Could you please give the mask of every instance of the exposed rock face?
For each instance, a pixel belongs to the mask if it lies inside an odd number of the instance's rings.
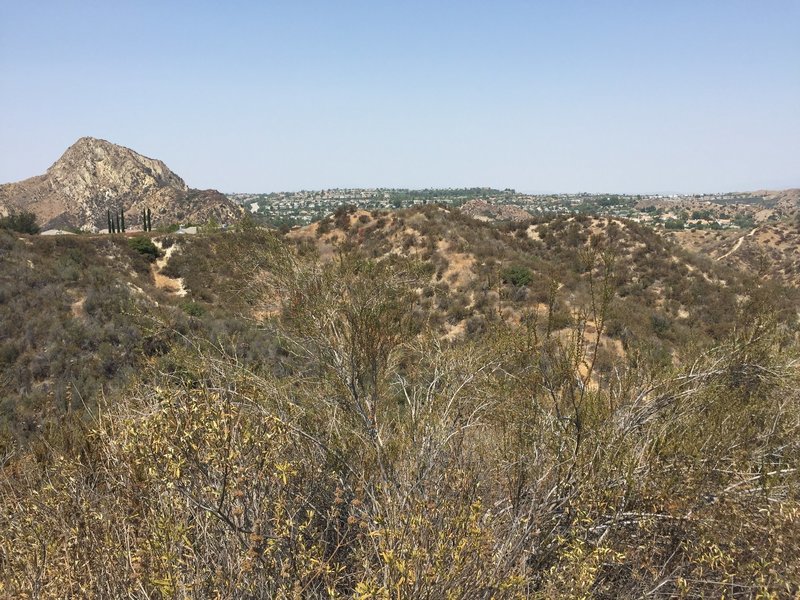
[[[462,213],[477,218],[485,220],[506,221],[524,221],[533,217],[530,213],[519,207],[511,205],[491,204],[483,200],[470,200],[463,205],[460,209]]]
[[[71,146],[44,174],[20,182],[0,185],[0,213],[16,210],[27,210],[35,213],[43,229],[74,227],[92,231],[104,230],[107,226],[107,210],[124,209],[127,227],[131,229],[141,228],[141,210],[150,208],[154,226],[184,222],[205,222],[213,218],[221,223],[233,222],[242,216],[242,209],[215,190],[193,190],[161,161],[145,157],[127,148],[94,138],[84,137]]]

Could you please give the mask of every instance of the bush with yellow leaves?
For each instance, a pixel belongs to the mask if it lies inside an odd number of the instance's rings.
[[[599,255],[587,256],[586,278],[592,305],[572,315],[570,336],[553,330],[546,315],[531,314],[520,327],[498,323],[479,339],[453,344],[419,330],[414,299],[419,273],[412,262],[370,262],[345,256],[324,269],[272,246],[267,257],[274,274],[262,294],[281,309],[271,318],[287,351],[303,358],[304,370],[285,377],[249,370],[218,348],[199,340],[152,360],[142,378],[88,423],[70,420],[28,448],[0,453],[0,596],[19,598],[397,598],[782,597],[798,593],[800,414],[796,363],[770,319],[741,315],[741,328],[725,345],[696,355],[683,366],[650,365],[638,356],[614,365],[612,377],[596,377],[594,365],[611,296],[607,288],[614,261]]]

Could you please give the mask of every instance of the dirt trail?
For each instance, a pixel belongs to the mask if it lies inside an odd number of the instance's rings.
[[[746,237],[750,237],[754,235],[758,228],[754,228],[748,233],[739,237],[731,250],[716,259],[718,261],[728,257],[738,250]]]
[[[74,318],[81,318],[87,316],[84,308],[84,304],[86,300],[86,296],[84,296],[73,302],[70,306],[72,314]]]
[[[160,273],[167,265],[171,256],[177,247],[174,243],[164,252],[162,257],[156,260],[151,267],[155,285],[159,288],[181,297],[187,296],[187,291],[184,285],[182,278],[172,278]],[[160,241],[153,241],[160,251],[164,249]]]

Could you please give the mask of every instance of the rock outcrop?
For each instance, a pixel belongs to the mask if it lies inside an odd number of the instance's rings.
[[[104,230],[107,226],[107,211],[123,209],[128,229],[141,229],[141,211],[150,207],[154,226],[176,223],[195,222],[202,223],[213,219],[221,223],[229,223],[243,216],[242,209],[216,190],[198,190],[189,188],[185,182],[161,161],[143,156],[130,149],[99,139],[84,137],[71,146],[44,174],[15,183],[0,185],[0,214],[15,210],[27,210],[36,214],[42,229],[75,228],[91,231]]]

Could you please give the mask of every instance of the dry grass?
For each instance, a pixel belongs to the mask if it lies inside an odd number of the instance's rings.
[[[482,335],[452,345],[417,327],[414,292],[429,275],[412,260],[372,261],[350,254],[325,265],[273,243],[247,265],[273,274],[250,290],[280,301],[279,313],[265,325],[277,330],[283,350],[304,366],[287,378],[247,368],[238,358],[199,338],[173,346],[88,423],[68,420],[26,450],[4,442],[0,452],[0,593],[15,598],[109,597],[336,598],[772,597],[800,592],[800,523],[798,373],[795,344],[788,343],[774,319],[746,311],[737,316],[737,332],[715,348],[690,354],[681,366],[662,366],[643,357],[614,357],[605,376],[595,377],[612,302],[610,256],[597,254],[582,278],[590,298],[566,332],[550,328],[551,314],[532,315],[519,325],[498,322]]]

